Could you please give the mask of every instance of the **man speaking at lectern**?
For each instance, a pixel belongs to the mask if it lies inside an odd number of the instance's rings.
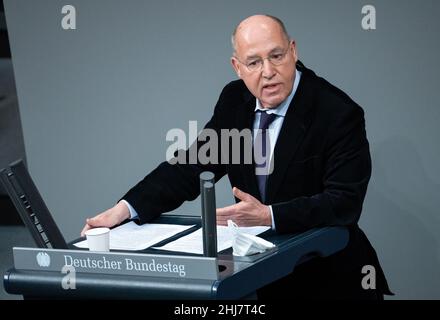
[[[229,218],[241,226],[270,226],[278,233],[303,232],[314,227],[333,226],[347,226],[350,232],[350,239],[346,248],[340,252],[327,258],[317,258],[298,266],[292,274],[257,291],[259,298],[328,298],[381,299],[390,292],[375,252],[364,234],[357,226],[371,173],[371,163],[363,110],[343,92],[315,74],[298,60],[295,41],[291,40],[282,22],[277,18],[265,15],[255,15],[243,20],[236,28],[232,36],[233,50],[232,65],[240,80],[234,81],[225,86],[215,107],[213,116],[204,128],[220,133],[222,129],[255,130],[269,131],[268,139],[253,139],[262,143],[272,159],[273,171],[263,175],[255,161],[224,164],[220,158],[210,163],[162,163],[122,197],[115,206],[87,221],[82,234],[89,228],[101,226],[111,227],[131,217],[138,217],[141,223],[146,223],[163,213],[176,209],[185,201],[194,200],[200,193],[199,176],[202,171],[214,172],[216,181],[227,174],[231,183],[237,203],[231,206],[217,209],[217,224],[225,225]],[[376,271],[376,290],[362,288],[362,267],[366,265],[373,265]],[[242,161],[245,147],[241,143],[239,149],[230,152],[239,152]],[[199,147],[206,143],[201,139],[193,145]]]

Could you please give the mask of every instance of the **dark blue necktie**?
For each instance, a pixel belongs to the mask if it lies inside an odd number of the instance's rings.
[[[256,163],[256,175],[258,186],[260,192],[261,198],[264,203],[266,194],[266,183],[268,174],[270,159],[270,142],[268,132],[269,125],[277,118],[277,114],[269,114],[263,111],[259,111],[260,113],[260,119],[259,126],[254,144],[254,151],[260,163]]]

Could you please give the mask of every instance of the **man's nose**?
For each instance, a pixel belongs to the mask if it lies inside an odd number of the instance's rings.
[[[273,78],[274,74],[275,76],[276,71],[273,65],[269,60],[270,59],[264,59],[263,62],[263,72],[262,74],[264,78],[269,79]]]

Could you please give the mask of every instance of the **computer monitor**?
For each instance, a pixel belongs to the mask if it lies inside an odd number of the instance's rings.
[[[21,218],[29,230],[38,247],[45,248],[68,249],[67,244],[51,215],[39,192],[22,160],[20,159],[11,164],[8,168],[0,170],[0,179],[2,183],[18,212]]]

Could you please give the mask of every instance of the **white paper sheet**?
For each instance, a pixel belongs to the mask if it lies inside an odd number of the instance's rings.
[[[110,249],[121,250],[142,250],[147,248],[176,234],[195,226],[193,225],[156,224],[148,224],[138,225],[132,221],[110,230]],[[85,240],[74,244],[76,247],[83,248],[88,248],[87,240]]]
[[[152,248],[163,250],[183,252],[198,254],[203,254],[203,242],[202,229],[199,229],[191,233],[165,245],[161,247],[154,247]],[[232,236],[228,227],[226,226],[217,226],[217,248],[219,252],[228,248],[232,247]],[[259,226],[257,227],[238,227],[240,233],[241,232],[248,233],[253,235],[257,235],[262,233],[271,227]]]

